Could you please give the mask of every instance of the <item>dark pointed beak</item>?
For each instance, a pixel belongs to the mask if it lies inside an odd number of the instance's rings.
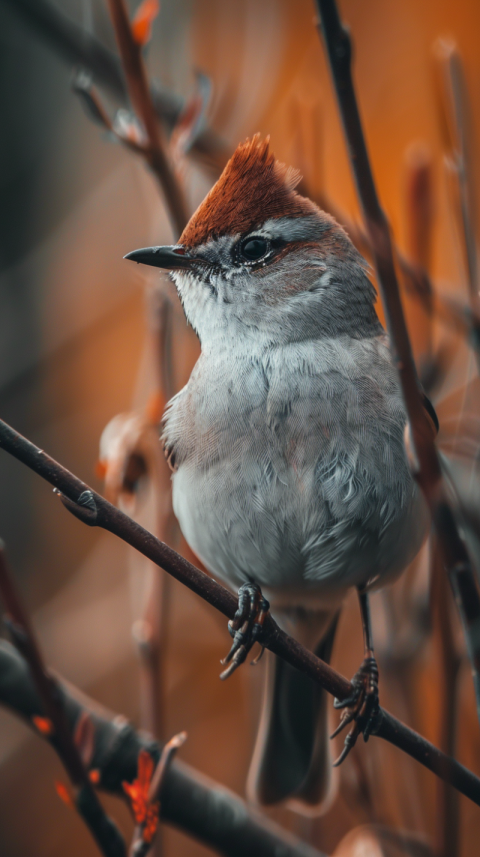
[[[157,267],[172,270],[189,268],[193,262],[202,260],[187,256],[184,248],[180,245],[175,245],[171,246],[161,246],[138,249],[127,254],[124,258],[135,262]]]

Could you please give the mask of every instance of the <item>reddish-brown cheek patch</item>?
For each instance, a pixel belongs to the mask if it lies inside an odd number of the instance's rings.
[[[269,139],[261,142],[258,134],[252,140],[238,146],[219,179],[192,217],[180,238],[180,243],[188,247],[197,246],[206,242],[211,238],[227,234],[244,234],[261,225],[270,218],[287,217],[300,217],[320,213],[316,205],[309,200],[299,195],[293,190],[300,178],[298,174],[277,161],[269,149]]]

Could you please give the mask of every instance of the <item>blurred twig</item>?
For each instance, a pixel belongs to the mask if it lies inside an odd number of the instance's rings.
[[[326,857],[321,853],[284,830],[278,825],[253,810],[227,788],[211,780],[184,763],[175,760],[167,769],[160,794],[160,818],[201,841],[208,847],[228,857],[244,857],[248,854],[270,857]],[[136,776],[138,758],[142,750],[148,752],[157,765],[163,747],[144,732],[138,732],[122,717],[106,710],[67,683],[58,680],[57,685],[59,697],[72,735],[82,717],[87,716],[92,723],[94,740],[91,768],[99,772],[99,789],[124,797],[123,782],[132,782]],[[30,728],[34,728],[35,718],[43,713],[41,698],[32,680],[26,660],[8,643],[0,640],[0,704],[7,707],[26,721]],[[56,748],[53,736],[44,735],[52,744]]]
[[[168,615],[171,591],[171,581],[169,575],[155,567],[143,618],[144,627],[148,629],[148,642],[142,648],[142,655],[144,663],[147,704],[149,711],[148,717],[153,725],[155,735],[160,739],[164,738],[163,729],[165,717],[166,650],[168,635]],[[155,365],[157,380],[157,395],[160,400],[157,404],[157,421],[159,421],[166,402],[174,395],[173,365],[171,336],[172,330],[172,306],[167,296],[162,293],[155,292],[149,299],[155,303],[150,314],[155,350]],[[157,510],[156,518],[157,528],[156,532],[160,540],[173,545],[176,528],[176,520],[173,515],[171,491],[170,471],[164,458],[155,474],[156,504],[162,503],[162,508]]]
[[[188,219],[183,191],[170,164],[165,144],[155,111],[148,84],[147,76],[140,45],[135,39],[133,34],[124,0],[107,0],[123,67],[130,101],[137,117],[141,122],[146,139],[138,144],[144,156],[158,180],[164,194],[167,207],[177,238],[181,233]]]
[[[398,372],[409,421],[415,458],[415,476],[421,487],[431,512],[442,556],[460,613],[473,673],[477,704],[477,713],[480,720],[480,637],[476,631],[480,620],[480,596],[477,582],[466,546],[459,532],[444,486],[439,458],[424,409],[410,343],[402,308],[388,224],[379,202],[370,165],[351,73],[351,39],[341,21],[335,0],[316,0],[324,39],[358,193],[371,246],[387,319],[393,355]]]
[[[75,804],[103,854],[107,857],[126,857],[125,843],[116,825],[106,814],[94,790],[67,722],[56,682],[45,667],[28,617],[16,592],[13,580],[8,570],[2,546],[0,544],[0,593],[7,611],[6,623],[16,646],[28,664],[32,680],[42,706],[42,714],[46,714],[48,719],[44,730],[48,732],[76,790]]]
[[[461,57],[454,43],[447,40],[439,40],[435,46],[435,54],[439,69],[442,96],[441,100],[443,116],[444,144],[446,151],[445,164],[449,178],[454,179],[455,187],[453,194],[454,210],[457,216],[465,261],[469,296],[470,312],[465,314],[471,323],[471,337],[477,360],[477,366],[480,372],[480,340],[478,334],[479,326],[474,324],[480,315],[480,309],[477,252],[474,224],[474,210],[472,196],[473,179],[469,140],[471,133],[467,87]]]
[[[162,290],[154,289],[147,293],[147,324],[146,358],[154,371],[153,391],[143,408],[115,416],[103,431],[100,443],[100,456],[96,470],[98,476],[104,480],[104,492],[108,500],[136,518],[146,510],[150,516],[152,531],[164,542],[175,547],[178,530],[178,526],[172,510],[170,471],[158,440],[160,420],[167,401],[174,393],[171,331],[173,308],[169,298]],[[141,616],[134,621],[132,632],[140,654],[141,712],[141,725],[161,740],[164,736],[164,684],[168,622],[170,577],[149,561],[143,574],[136,568],[136,579],[143,582]],[[145,508],[145,497],[150,498],[150,506]]]
[[[33,30],[41,36],[62,59],[70,65],[88,70],[99,84],[103,85],[119,102],[125,105],[127,101],[127,89],[121,64],[118,57],[107,48],[98,39],[76,24],[48,0],[0,0],[7,7]],[[216,174],[221,172],[230,154],[229,149],[213,130],[206,127],[195,138],[190,153],[197,160]],[[157,115],[170,131],[175,126],[184,109],[184,100],[156,83],[151,88],[151,97]]]
[[[159,761],[154,771],[148,790],[146,806],[147,810],[146,816],[136,827],[132,840],[129,857],[146,857],[152,847],[152,838],[157,829],[156,825],[160,804],[160,798],[166,775],[176,753],[186,740],[187,734],[183,732],[176,735],[163,746]],[[148,820],[148,808],[151,808],[150,814],[153,818],[155,827]]]
[[[54,486],[66,508],[76,517],[88,526],[98,526],[114,534],[146,556],[230,619],[234,617],[238,604],[237,598],[220,584],[185,559],[95,492],[79,479],[5,423],[0,420],[0,446]],[[393,744],[480,805],[480,779],[455,760],[448,757],[428,741],[381,708],[375,735]],[[264,621],[261,644],[307,675],[329,693],[340,699],[344,699],[353,693],[352,683],[279,628],[270,613]]]
[[[439,662],[439,698],[440,728],[439,745],[446,754],[454,756],[456,751],[456,719],[458,699],[458,678],[461,659],[458,653],[452,618],[451,605],[446,577],[445,577],[439,552],[434,541],[432,546],[431,569],[431,606],[434,634]],[[442,780],[437,783],[437,796],[436,817],[438,821],[435,832],[435,857],[457,857],[459,844],[459,808],[458,793]]]
[[[443,128],[447,129],[445,144],[448,154],[448,161],[457,179],[459,198],[459,214],[466,264],[468,285],[471,298],[478,302],[478,274],[477,251],[474,226],[474,215],[471,189],[473,185],[471,173],[471,164],[469,139],[470,129],[467,89],[462,61],[456,46],[453,42],[441,39],[435,44],[435,53],[440,71],[443,94],[442,103],[444,118]]]
[[[425,144],[419,142],[409,145],[404,158],[405,198],[405,219],[407,234],[406,244],[409,259],[416,269],[425,272],[429,272],[431,253],[433,216],[432,179],[432,164],[431,153]],[[432,307],[433,289],[423,289],[424,297],[421,306],[423,310],[416,317],[415,331],[419,342],[418,349],[422,363],[428,366],[432,363],[433,312]]]

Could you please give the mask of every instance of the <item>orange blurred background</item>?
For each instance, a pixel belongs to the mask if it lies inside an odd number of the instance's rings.
[[[160,273],[124,263],[123,254],[138,247],[172,242],[172,233],[156,183],[139,159],[112,141],[87,119],[71,89],[71,69],[1,1],[0,5],[1,77],[4,134],[0,146],[2,205],[0,304],[0,416],[95,488],[104,490],[94,471],[102,429],[116,414],[144,408],[156,386],[155,352],[146,295],[158,286]],[[270,134],[276,156],[301,170],[310,195],[332,201],[336,209],[359,221],[359,212],[329,74],[311,0],[163,0],[146,56],[150,75],[186,99],[193,90],[195,68],[208,75],[214,88],[207,121],[231,149],[252,133]],[[90,695],[139,724],[141,717],[140,662],[130,628],[141,618],[156,571],[111,535],[87,529],[67,514],[46,484],[3,453],[0,457],[0,532],[49,665]],[[473,167],[480,137],[480,7],[477,2],[350,1],[339,4],[354,39],[354,73],[366,135],[381,199],[400,250],[411,252],[406,195],[406,152],[413,143],[426,147],[433,187],[433,223],[430,271],[441,292],[465,301],[467,276],[449,180],[444,165],[445,137],[440,116],[433,47],[438,37],[454,39],[463,60],[470,104]],[[244,795],[264,666],[242,668],[225,685],[217,679],[229,639],[224,618],[173,580],[164,594],[168,600],[164,687],[164,738],[186,728],[189,736],[180,758]],[[341,769],[338,797],[321,819],[303,819],[284,809],[271,810],[272,817],[330,854],[350,829],[373,822],[433,837],[439,823],[435,778],[390,746],[374,739],[358,746]],[[14,717],[0,709],[0,853],[9,857],[94,854],[94,847],[80,819],[58,800],[52,781],[65,778],[55,754]],[[381,703],[433,741],[439,742],[438,687],[441,680],[438,652],[425,615],[425,633],[417,644],[408,624],[400,629],[403,656],[387,660],[389,604],[380,593],[374,597],[375,634],[380,643]],[[463,656],[459,681],[457,751],[459,760],[480,775],[480,739],[468,666]],[[435,404],[448,425],[454,415],[455,395],[473,372],[465,343],[437,324],[434,343],[449,343],[450,364]],[[196,337],[186,329],[175,294],[164,284],[173,306],[173,384],[177,390],[186,382],[197,353]],[[346,604],[332,664],[349,677],[357,669],[361,648],[361,627],[354,600]],[[108,13],[101,0],[62,0],[58,8],[115,49]],[[461,797],[459,857],[474,854],[480,830],[480,809]],[[190,212],[195,210],[214,177],[187,158],[183,174]],[[167,828],[162,834],[165,857],[198,857],[210,851]],[[412,594],[400,580],[396,604],[424,604],[427,587],[424,555]],[[406,309],[418,358],[424,345],[423,318],[416,302],[406,298]],[[144,524],[157,527],[147,486],[136,500],[135,514]],[[110,810],[129,832],[129,816],[121,801],[105,799]],[[469,177],[473,200],[478,193],[478,171]]]

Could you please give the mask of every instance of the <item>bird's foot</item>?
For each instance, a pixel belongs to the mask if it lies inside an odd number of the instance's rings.
[[[334,708],[343,709],[339,725],[331,736],[332,739],[340,733],[352,722],[352,726],[346,736],[343,751],[334,763],[334,767],[339,766],[345,759],[355,744],[359,734],[363,732],[364,742],[368,741],[369,737],[375,730],[380,709],[379,703],[378,680],[378,669],[375,657],[366,657],[351,682],[354,689],[350,697],[343,700],[334,699]]]
[[[269,611],[269,603],[263,596],[260,588],[257,584],[250,582],[242,585],[238,593],[238,606],[235,616],[228,624],[229,633],[233,638],[233,643],[229,652],[221,663],[229,666],[219,675],[222,680],[228,678],[245,660],[254,643],[260,639],[265,619]],[[257,663],[263,653],[263,646],[260,654],[253,663]]]

